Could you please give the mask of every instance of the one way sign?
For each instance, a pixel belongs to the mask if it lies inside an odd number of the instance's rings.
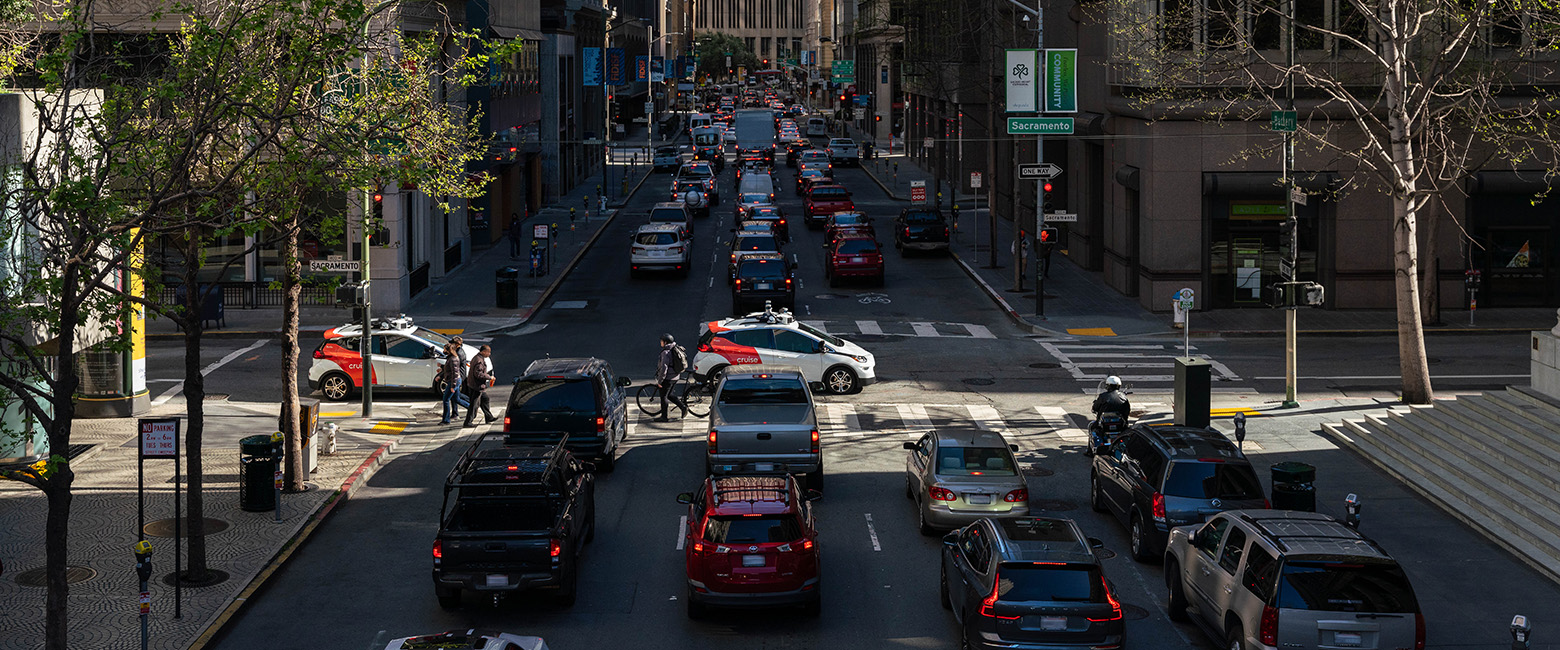
[[[1020,180],[1048,180],[1060,175],[1063,171],[1061,167],[1053,163],[1038,163],[1036,164],[1021,164],[1018,168]]]

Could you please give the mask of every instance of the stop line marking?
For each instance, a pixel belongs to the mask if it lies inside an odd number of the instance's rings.
[[[683,550],[686,542],[686,536],[683,532],[687,530],[688,520],[687,514],[679,517],[679,524],[677,532],[676,546],[676,550]]]
[[[876,552],[880,552],[881,548],[878,536],[875,530],[871,513],[865,513],[867,528],[873,549]]]

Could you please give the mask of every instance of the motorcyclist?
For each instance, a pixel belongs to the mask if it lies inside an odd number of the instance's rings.
[[[1097,396],[1092,407],[1095,419],[1090,428],[1091,437],[1094,438],[1093,443],[1097,446],[1109,441],[1101,440],[1102,428],[1099,424],[1101,418],[1107,415],[1119,416],[1121,423],[1126,423],[1130,413],[1130,402],[1124,391],[1122,382],[1119,377],[1113,375],[1107,377],[1104,381],[1104,391]]]

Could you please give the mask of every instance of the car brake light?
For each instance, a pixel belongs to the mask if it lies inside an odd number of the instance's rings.
[[[713,453],[717,451],[718,447],[718,430],[713,429],[709,431],[707,438],[707,447],[709,452]]]
[[[1107,602],[1112,606],[1112,614],[1106,618],[1087,618],[1092,622],[1104,622],[1108,621],[1119,620],[1123,618],[1123,611],[1119,602],[1114,597],[1110,590],[1108,585],[1104,583],[1103,577],[1101,579],[1103,588]]]
[[[432,555],[435,561],[442,560],[442,540],[436,539],[433,544],[432,549]]]
[[[743,281],[739,278],[735,280],[735,286],[739,291],[741,286],[742,282]]]
[[[507,414],[504,418],[504,425],[506,432],[509,428],[511,423],[511,419]]]
[[[791,286],[793,281],[792,278],[785,278],[785,283],[788,288]]]
[[[709,352],[711,349],[708,344],[701,344],[697,346],[697,351],[702,352]]]
[[[1027,488],[1021,488],[1009,492],[1005,496],[1003,501],[1013,503],[1020,502],[1027,502],[1029,497]]]
[[[559,539],[554,538],[549,540],[549,553],[552,558],[559,558],[561,554],[561,543]]]
[[[982,600],[980,614],[986,617],[996,618],[1004,620],[1017,620],[1020,616],[999,616],[994,613],[993,609],[997,601],[999,588],[1001,583],[999,574],[993,576],[993,586],[991,592]]]
[[[945,227],[944,230],[944,236],[945,238],[950,236],[950,232],[949,228]]]
[[[908,237],[911,235],[911,231],[909,227],[907,226],[904,230],[904,236]]]
[[[705,548],[703,541],[695,541],[692,548],[695,553],[700,553],[704,552]]]
[[[1270,646],[1276,646],[1279,617],[1279,613],[1278,609],[1270,605],[1265,605],[1261,614],[1259,628],[1259,641],[1265,645]]]
[[[646,250],[645,248],[638,246],[632,247],[632,252],[636,254],[643,254]]]
[[[809,550],[813,548],[814,544],[813,540],[809,539],[803,539],[802,546],[803,550]],[[1422,623],[1421,626],[1422,629]]]
[[[819,453],[820,449],[820,432],[816,429],[812,429],[810,437],[811,441],[811,445],[810,447],[811,453]]]
[[[954,501],[957,497],[952,491],[941,487],[934,486],[929,488],[929,495],[932,499],[942,501]]]
[[[1166,520],[1166,508],[1164,495],[1156,492],[1152,495],[1151,500],[1152,515],[1155,520],[1162,522]]]
[[[315,359],[322,359],[326,357],[321,349],[316,349],[311,356]]]
[[[1426,636],[1424,618],[1422,613],[1415,613],[1415,639],[1414,650],[1424,650],[1426,646]]]
[[[604,417],[598,417],[595,422],[596,426],[596,433],[603,433],[605,430],[605,421]]]

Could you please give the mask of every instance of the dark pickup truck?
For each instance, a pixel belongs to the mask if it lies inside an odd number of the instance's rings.
[[[580,556],[594,534],[594,476],[589,465],[576,460],[562,441],[550,446],[510,444],[501,432],[483,433],[461,457],[445,481],[439,530],[432,547],[432,578],[439,605],[445,609],[459,608],[464,593],[494,598],[533,589],[553,589],[560,604],[571,607],[576,600]]]
[[[894,235],[894,245],[904,256],[911,250],[948,252],[950,242],[950,230],[947,222],[940,211],[917,208],[905,208],[895,220]]]

